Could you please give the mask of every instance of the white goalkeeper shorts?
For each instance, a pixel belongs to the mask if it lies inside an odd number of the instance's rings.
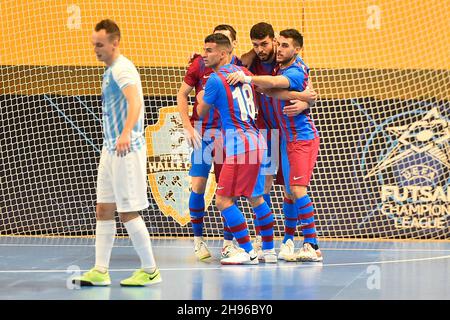
[[[98,171],[97,186],[97,203],[116,203],[118,213],[139,211],[149,207],[147,196],[147,182],[146,159],[146,147],[144,146],[139,150],[130,152],[124,157],[117,156],[115,152],[110,152],[105,148],[102,149]]]

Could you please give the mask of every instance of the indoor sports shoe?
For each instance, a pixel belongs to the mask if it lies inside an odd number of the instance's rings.
[[[198,260],[202,260],[207,259],[211,257],[211,254],[205,242],[203,241],[199,241],[195,243],[194,251],[195,249],[195,254]]]
[[[262,237],[259,235],[257,235],[254,240],[252,245],[253,245],[254,250],[256,251],[258,255],[258,259],[262,261],[264,260],[264,254],[262,248]]]
[[[239,252],[239,248],[237,247],[233,244],[228,244],[223,247],[221,253],[221,257],[222,259],[231,257]]]
[[[80,277],[72,279],[72,283],[76,285],[83,286],[107,286],[111,284],[111,281],[110,276],[108,272],[104,273],[101,272],[95,269],[95,267],[90,270],[86,272]]]
[[[258,256],[254,250],[253,250],[248,253],[243,249],[239,248],[237,253],[230,257],[221,259],[221,264],[226,265],[252,265],[257,264],[259,263]]]
[[[286,260],[287,257],[288,259],[294,255],[294,251],[295,251],[293,240],[289,239],[285,242],[287,243],[282,243],[280,247],[280,251],[278,255],[278,259],[281,260],[292,261],[290,260]]]
[[[146,273],[143,269],[139,269],[134,272],[132,276],[128,278],[121,281],[120,284],[122,286],[127,286],[140,287],[152,285],[158,283],[162,281],[159,270],[157,268],[152,274]]]
[[[266,250],[262,250],[263,252],[263,261],[266,263],[277,263],[277,255],[275,251],[275,249],[268,249]]]
[[[323,257],[321,253],[320,249],[315,250],[311,245],[310,243],[304,243],[302,248],[296,253],[297,259],[297,261],[304,262],[321,262],[323,261]]]

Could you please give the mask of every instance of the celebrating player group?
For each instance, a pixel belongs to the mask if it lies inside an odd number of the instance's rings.
[[[296,29],[281,30],[277,38],[271,24],[260,22],[250,29],[250,38],[253,48],[239,59],[232,54],[236,44],[236,30],[230,25],[219,25],[205,38],[203,54],[194,56],[189,66],[177,97],[179,110],[188,144],[192,147],[190,175],[193,179],[189,203],[194,240],[194,251],[199,260],[209,259],[212,255],[203,239],[203,220],[205,213],[204,195],[208,176],[213,163],[217,186],[215,203],[223,218],[224,238],[221,255],[221,264],[242,264],[275,263],[279,260],[318,262],[323,260],[318,244],[314,218],[314,206],[308,194],[308,187],[319,151],[319,134],[310,115],[310,109],[314,104],[316,96],[309,78],[309,69],[299,56],[303,46],[303,37]],[[283,212],[285,219],[284,239],[277,255],[274,247],[273,234],[274,219],[271,207],[270,192],[276,175],[276,183],[283,185],[284,192]],[[244,196],[253,208],[256,237],[252,243],[244,215],[237,205],[236,199]],[[301,228],[304,239],[299,251],[295,251],[294,238],[298,224]],[[196,96],[192,114],[189,118],[188,96],[194,88]]]

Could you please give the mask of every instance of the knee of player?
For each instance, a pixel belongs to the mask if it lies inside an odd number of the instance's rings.
[[[115,215],[115,210],[116,210],[115,206],[106,204],[97,204],[96,211],[96,219],[99,220],[110,220],[114,219]]]
[[[261,196],[257,196],[259,197],[254,197],[248,198],[249,203],[250,203],[253,208],[257,207],[262,204],[264,203],[264,198]]]
[[[298,199],[306,195],[307,195],[307,187],[305,186],[290,186],[291,191],[293,195],[293,200]]]
[[[205,177],[192,177],[192,191],[198,194],[202,194],[206,192],[207,178]]]
[[[120,220],[124,223],[128,222],[132,220],[140,217],[140,216],[138,212],[127,212],[125,213],[119,213]]]
[[[234,204],[233,199],[232,197],[228,197],[216,195],[216,201],[215,201],[217,208],[221,211],[222,211],[231,206]]]

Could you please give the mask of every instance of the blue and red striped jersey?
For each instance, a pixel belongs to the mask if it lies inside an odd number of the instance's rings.
[[[195,100],[192,114],[190,120],[193,127],[195,127],[195,122],[202,121],[202,135],[206,130],[213,129],[220,129],[220,117],[216,110],[212,109],[206,116],[201,119],[198,115],[197,111],[197,107],[198,103],[197,98],[198,93],[205,88],[205,85],[210,75],[214,71],[210,68],[205,66],[202,56],[196,53],[193,58],[190,66],[189,66],[184,78],[184,82],[190,86],[195,88]],[[242,63],[236,56],[232,56],[232,63],[238,65],[242,65]]]
[[[205,89],[204,101],[220,114],[225,151],[227,156],[231,156],[240,154],[255,150],[266,148],[265,141],[260,134],[255,123],[255,116],[256,110],[254,96],[254,88],[252,85],[239,83],[234,86],[227,83],[226,78],[228,74],[241,70],[248,75],[252,74],[245,68],[230,64],[221,67],[217,73],[212,73],[207,81]]]
[[[291,104],[290,101],[280,100],[274,98],[273,100],[280,129],[282,138],[289,142],[299,140],[310,140],[320,136],[309,113],[309,109],[294,117],[290,117],[283,114],[283,108],[286,106]],[[298,57],[293,64],[285,68],[276,67],[273,75],[280,75],[285,77],[289,80],[290,86],[287,90],[293,90],[301,92],[305,90],[308,82],[309,69],[300,57]]]
[[[264,94],[256,92],[256,100],[258,108],[258,111],[256,123],[259,129],[265,129],[269,130],[278,128],[277,120],[273,106],[272,98]],[[253,61],[253,62],[249,69],[254,75],[272,75],[273,71],[277,64],[276,60],[269,63],[265,63],[260,60],[257,56]]]

